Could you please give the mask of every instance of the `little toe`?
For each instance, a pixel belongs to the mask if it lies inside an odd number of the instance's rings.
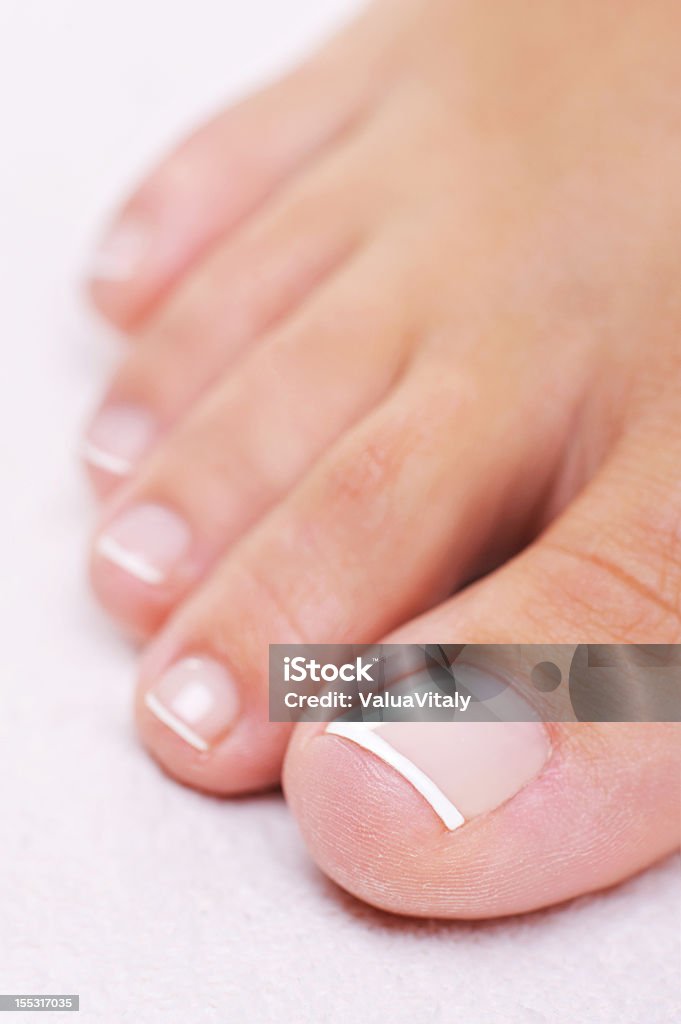
[[[89,293],[100,312],[118,326],[128,330],[140,324],[196,262],[215,243],[246,219],[302,166],[340,137],[368,106],[383,80],[381,50],[372,15],[367,15],[287,77],[215,117],[186,140],[149,175],[117,214],[94,255],[89,274]]]

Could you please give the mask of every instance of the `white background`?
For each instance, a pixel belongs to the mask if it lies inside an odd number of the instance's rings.
[[[678,1011],[680,892],[677,858],[609,893],[524,919],[482,924],[403,923],[379,914],[342,895],[311,866],[279,795],[226,803],[205,798],[171,784],[140,751],[128,715],[135,657],[89,599],[83,575],[85,539],[93,509],[76,460],[79,430],[117,353],[113,342],[82,306],[77,284],[90,242],[109,205],[168,143],[221,102],[293,59],[354,4],[335,0],[0,0],[0,445],[2,480],[0,518],[0,992],[80,992],[83,1020],[121,1022],[391,1021],[538,1022],[670,1022]],[[53,1019],[29,1013],[21,1021]]]

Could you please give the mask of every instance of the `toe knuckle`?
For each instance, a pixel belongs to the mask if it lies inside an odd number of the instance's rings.
[[[358,508],[383,502],[392,481],[399,470],[399,456],[392,439],[377,434],[339,455],[328,468],[325,483],[326,496],[329,502],[341,515],[350,513]]]
[[[672,572],[669,562],[658,556],[655,568],[649,562],[643,570],[640,549],[633,558],[626,546],[619,544],[602,545],[597,548],[587,545],[562,546],[557,542],[548,542],[541,570],[541,591],[564,621],[571,622],[582,635],[585,627],[591,632],[585,639],[589,642],[677,642],[681,641],[681,568],[678,562]]]

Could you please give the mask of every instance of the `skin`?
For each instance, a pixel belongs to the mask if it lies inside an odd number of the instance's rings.
[[[190,523],[194,543],[163,587],[145,586],[93,551],[93,587],[112,616],[150,642],[142,658],[137,708],[141,738],[165,769],[180,781],[214,793],[237,794],[277,783],[283,769],[286,794],[311,853],[331,878],[366,901],[398,913],[478,918],[529,910],[612,884],[679,846],[680,731],[668,725],[559,725],[552,728],[553,757],[540,777],[505,805],[448,834],[409,784],[369,754],[313,727],[290,728],[267,722],[267,645],[271,642],[451,642],[472,643],[681,642],[681,308],[677,297],[681,251],[681,77],[678,4],[510,0],[502,5],[445,0],[382,0],[303,68],[199,130],[147,178],[120,214],[153,225],[153,243],[128,281],[92,281],[91,294],[101,312],[130,335],[133,344],[102,402],[143,405],[157,424],[156,445],[126,482],[92,473],[103,500],[98,534],[126,508],[147,501],[167,503]],[[144,709],[143,694],[175,659],[197,651],[223,662],[238,685],[243,710],[231,733],[206,755],[193,750]]]

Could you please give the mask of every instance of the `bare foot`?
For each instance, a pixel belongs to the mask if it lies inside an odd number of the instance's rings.
[[[135,339],[90,429],[86,454],[105,503],[93,553],[93,584],[112,615],[142,634],[157,633],[143,659],[138,699],[139,726],[147,746],[170,773],[193,786],[228,795],[276,783],[290,730],[267,721],[267,652],[269,642],[370,642],[390,634],[404,642],[678,642],[681,638],[681,402],[681,310],[677,296],[681,248],[681,65],[677,59],[681,12],[670,0],[622,9],[616,4],[385,0],[304,68],[203,128],[164,163],[129,201],[99,255],[91,291],[100,309]],[[288,753],[285,790],[313,854],[331,876],[364,899],[399,912],[448,916],[486,916],[526,910],[613,883],[675,847],[679,841],[679,734],[675,726],[561,726],[546,736],[546,763],[531,780],[451,833],[404,777],[355,744],[315,729],[299,729]]]

